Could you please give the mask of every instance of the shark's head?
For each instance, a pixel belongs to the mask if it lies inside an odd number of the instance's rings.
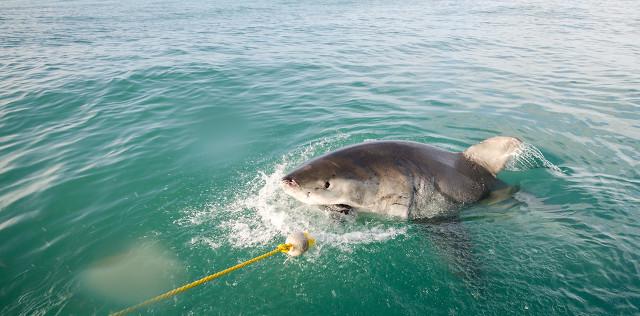
[[[329,154],[310,161],[301,166],[282,178],[281,183],[283,190],[289,195],[306,204],[334,207],[344,210],[362,206],[366,197],[377,192],[377,182],[374,175],[368,172],[363,168],[339,157]]]

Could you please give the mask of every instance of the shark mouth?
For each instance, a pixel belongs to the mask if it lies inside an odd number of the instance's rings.
[[[349,205],[345,204],[334,204],[330,205],[323,205],[322,207],[326,210],[334,212],[336,212],[344,214],[349,214],[353,209],[354,208]]]

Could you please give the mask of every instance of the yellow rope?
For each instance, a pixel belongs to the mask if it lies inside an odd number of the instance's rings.
[[[207,282],[222,276],[256,262],[271,256],[277,253],[282,252],[287,253],[291,248],[291,244],[279,244],[274,250],[229,268],[202,278],[198,280],[162,294],[135,305],[109,315],[114,316],[119,316],[127,314],[137,309],[170,297]]]

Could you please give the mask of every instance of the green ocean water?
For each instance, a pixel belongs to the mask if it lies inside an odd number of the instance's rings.
[[[301,258],[274,257],[141,311],[145,314],[178,315],[627,315],[640,314],[640,172],[640,3],[636,1],[407,1],[299,1],[4,1],[0,2],[0,315],[80,315],[105,314],[270,250],[293,231],[307,230],[318,239],[318,245]],[[505,172],[499,177],[520,189],[514,196],[494,204],[481,203],[461,210],[460,221],[430,224],[360,214],[355,217],[336,217],[289,199],[277,186],[281,176],[305,160],[342,146],[375,139],[397,139],[424,142],[456,152],[493,135],[514,135],[537,147],[559,171],[537,168]]]

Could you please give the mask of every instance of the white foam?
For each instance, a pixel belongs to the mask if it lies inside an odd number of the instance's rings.
[[[406,233],[406,226],[401,222],[387,222],[377,221],[365,222],[359,221],[353,216],[345,216],[321,210],[313,206],[304,205],[285,194],[280,186],[281,178],[291,169],[316,155],[317,151],[323,152],[329,150],[330,144],[345,137],[339,134],[338,139],[324,139],[282,157],[271,172],[260,171],[242,187],[226,191],[235,197],[228,203],[216,201],[206,210],[189,210],[185,212],[185,217],[175,222],[182,226],[212,225],[220,236],[216,236],[212,248],[217,248],[222,243],[238,248],[272,245],[283,242],[288,234],[298,231],[307,231],[316,238],[319,250],[325,247],[339,248],[344,251],[351,251],[355,245],[385,241]],[[204,244],[202,238],[213,240],[210,236],[196,236],[193,243]]]
[[[220,243],[213,240],[212,238],[200,236],[196,236],[198,237],[193,237],[190,241],[191,246],[192,245],[205,245],[212,249],[216,249],[220,247]]]

